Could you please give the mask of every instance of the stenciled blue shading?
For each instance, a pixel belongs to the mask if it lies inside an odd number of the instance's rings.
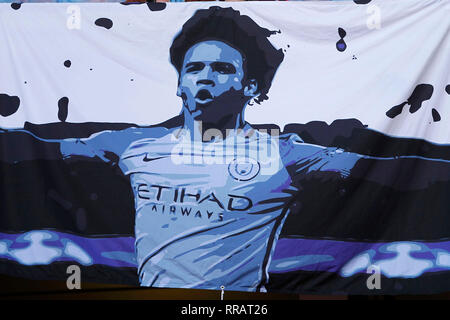
[[[446,251],[440,250],[436,250],[434,251],[435,253],[437,258],[436,263],[436,265],[445,268],[450,268],[450,253]]]
[[[101,256],[106,258],[110,260],[119,261],[125,262],[125,263],[129,264],[133,264],[133,266],[137,266],[136,258],[134,252],[114,251],[110,251],[108,252],[101,252]],[[110,239],[110,241],[114,241],[114,239]]]
[[[382,274],[390,278],[394,277],[411,278],[415,278],[421,275],[425,271],[433,267],[435,262],[427,259],[418,259],[411,256],[410,252],[417,251],[428,251],[429,249],[426,245],[418,243],[408,242],[401,242],[397,243],[387,244],[377,249],[382,252],[392,252],[396,253],[396,256],[390,259],[376,260],[372,263],[380,267]]]
[[[0,233],[0,258],[12,260],[25,265],[47,265],[57,261],[74,261],[84,265],[94,265],[92,264],[106,265],[114,267],[136,267],[134,248],[134,237],[128,237],[93,238],[83,237],[67,233],[45,230],[36,230],[23,233],[15,234]]]
[[[75,156],[98,157],[104,161],[110,162],[113,160],[107,157],[108,153],[112,153],[116,155],[122,154],[130,145],[134,141],[148,137],[149,141],[154,141],[158,138],[168,133],[168,129],[159,127],[155,128],[133,128],[135,127],[117,131],[103,131],[92,135],[87,139],[83,139],[77,138],[60,140],[46,139],[41,139],[39,140],[50,142],[59,142],[61,151],[63,158]]]
[[[108,162],[117,162],[124,174],[130,175],[136,202],[136,246],[143,256],[137,256],[140,275],[149,274],[155,278],[144,279],[144,286],[157,281],[157,286],[164,284],[171,287],[215,288],[230,281],[239,285],[231,288],[238,290],[254,291],[261,278],[261,263],[281,231],[280,226],[273,232],[277,219],[284,219],[288,213],[286,205],[296,189],[289,184],[295,176],[318,172],[331,172],[342,178],[348,177],[356,163],[362,159],[379,160],[383,162],[405,158],[418,159],[422,157],[403,156],[387,158],[365,156],[330,147],[324,147],[305,143],[295,134],[286,134],[269,139],[278,149],[266,159],[252,159],[258,161],[276,163],[276,171],[266,175],[256,170],[249,181],[244,181],[247,176],[246,172],[240,177],[238,171],[230,170],[230,162],[211,165],[201,164],[177,164],[173,162],[174,147],[187,143],[184,136],[174,139],[175,129],[154,128],[131,128],[120,131],[104,131],[85,139],[66,139],[58,142],[64,158],[79,155],[98,158]],[[360,254],[364,258],[364,250],[373,249],[373,245],[359,244],[362,248],[358,251],[338,250],[334,261],[322,261],[314,264],[299,266],[299,270],[324,270],[337,273],[344,267],[343,277],[365,271],[361,268],[345,272],[345,265]],[[177,212],[170,216],[175,190],[181,191],[184,187],[190,195],[197,190],[209,190],[187,207],[178,206]],[[388,259],[396,259],[396,253],[391,251],[377,251],[374,257],[365,258],[367,263],[381,262],[386,268],[385,272],[387,276],[397,275],[400,271],[393,270]],[[56,259],[71,259],[67,254],[55,251],[66,247],[46,248],[38,243],[37,248],[47,251],[47,258],[37,261],[23,261],[29,263],[49,263]],[[440,265],[435,267],[429,259],[417,259],[411,256],[408,261],[423,265],[415,272],[402,272],[402,276],[413,276],[422,272],[445,269]],[[226,209],[230,201],[230,195],[235,196],[233,205],[246,207],[244,199],[253,203],[253,207],[236,213]],[[251,143],[265,139],[263,134],[254,131],[253,138],[242,144],[236,144],[236,149],[248,149]],[[188,148],[187,157],[205,154],[205,146],[201,142],[196,148]],[[321,247],[317,248],[309,247],[310,251],[290,255],[299,257],[304,255],[327,254]],[[98,261],[86,247],[81,246],[92,259],[80,259],[80,263],[94,263]],[[154,185],[164,186],[161,199],[156,199],[157,195]],[[20,251],[10,251],[13,259],[24,259]],[[215,213],[211,221],[204,220],[208,212]],[[247,124],[243,132],[252,132],[252,127]],[[447,161],[421,158],[435,162]],[[187,274],[181,278],[173,274]],[[193,276],[191,270],[200,273]],[[172,246],[171,251],[166,250],[167,246]],[[240,271],[245,277],[238,277]],[[119,251],[114,249],[101,251]],[[402,254],[399,259],[404,261]]]
[[[93,260],[91,256],[84,250],[75,243],[65,238],[61,240],[61,242],[64,246],[64,250],[63,254],[67,257],[71,257],[75,259],[77,261],[84,265],[89,265],[93,264]]]
[[[0,255],[7,255],[8,253],[9,248],[12,242],[11,240],[7,240],[5,239],[0,241]]]
[[[322,240],[302,239],[282,238],[278,242],[269,271],[277,272],[277,262],[296,257],[306,256],[319,253],[333,257],[334,261],[323,262],[313,265],[300,266],[297,270],[338,272],[342,277],[348,277],[360,273],[365,273],[370,265],[379,266],[382,274],[388,277],[407,278],[415,278],[424,273],[445,271],[450,269],[450,241],[433,242],[402,241],[385,243],[351,242],[332,240]],[[422,253],[421,258],[417,257],[414,253]]]
[[[368,250],[364,252],[360,254],[359,254],[351,259],[341,268],[340,269],[340,275],[344,277],[348,277],[353,275],[357,273],[365,273],[367,269],[372,263],[373,256],[376,254],[376,250]]]
[[[258,99],[258,88],[264,81],[246,77],[242,52],[220,40],[207,40],[191,44],[180,56],[184,57],[179,73],[177,94],[182,100],[183,134],[175,135],[176,128],[131,128],[120,131],[103,131],[85,139],[39,140],[60,143],[60,151],[64,158],[76,156],[96,157],[106,162],[117,164],[124,174],[129,177],[135,200],[136,257],[140,282],[143,286],[217,289],[223,284],[230,290],[260,291],[267,282],[270,260],[275,271],[279,269],[339,272],[346,277],[361,272],[370,264],[381,264],[382,273],[389,277],[416,277],[423,273],[446,269],[446,256],[441,251],[438,267],[434,258],[420,258],[411,255],[414,251],[425,252],[429,244],[413,242],[399,242],[384,244],[295,239],[295,243],[283,249],[283,241],[277,243],[283,224],[290,211],[289,205],[301,187],[295,183],[308,175],[329,176],[335,179],[345,179],[352,174],[357,178],[370,165],[374,180],[389,178],[383,170],[376,170],[375,160],[383,164],[407,158],[446,163],[450,161],[403,156],[386,158],[365,156],[335,148],[304,143],[297,134],[285,134],[275,138],[254,130],[250,124],[244,121],[244,109],[252,99]],[[89,239],[57,236],[49,231],[34,231],[24,235],[27,247],[14,249],[12,243],[2,256],[27,264],[45,264],[65,259],[74,259],[86,265],[101,263],[115,256],[121,259],[110,261],[122,266],[133,244],[128,242],[123,254],[117,254],[120,240]],[[192,145],[190,133],[196,133],[198,123],[219,124],[225,119],[232,119],[231,127],[244,131],[235,130],[223,139],[232,144],[234,153],[246,152],[253,148],[258,152],[255,158],[234,156],[230,162],[205,163],[187,162],[176,163],[177,148],[186,146],[184,155],[189,159],[204,159],[217,141]],[[214,16],[222,12],[235,15],[231,8],[212,8],[208,14]],[[268,155],[265,151],[268,139],[277,147]],[[398,269],[398,263],[409,263],[410,269]],[[432,181],[446,178],[443,170],[438,178],[430,177]],[[263,163],[271,164],[273,170],[268,173]],[[244,143],[234,141],[247,135]],[[28,253],[35,251],[39,254],[37,258]],[[256,59],[261,54],[245,57]],[[279,250],[289,252],[277,256]],[[175,46],[171,53],[181,49]],[[255,39],[254,33],[247,40]],[[259,33],[271,33],[261,29]],[[446,251],[443,244],[439,249]]]
[[[49,246],[44,243],[45,240],[54,240],[58,238],[55,234],[45,231],[32,231],[20,236],[16,241],[24,243],[27,242],[28,246],[24,248],[15,249],[9,248],[8,253],[13,259],[25,265],[45,265],[50,263],[62,256],[62,249]]]
[[[368,243],[327,240],[295,239],[283,238],[278,241],[269,270],[272,274],[304,270],[309,271],[318,271],[339,272],[341,276],[346,277],[365,272],[370,265],[378,266],[383,275],[393,278],[416,278],[424,273],[444,271],[450,269],[450,241],[421,243],[416,242]],[[57,261],[74,261],[84,265],[91,265],[96,264],[114,267],[137,267],[134,250],[134,237],[88,238],[60,232],[44,230],[37,230],[24,233],[16,234],[0,233],[0,257],[15,261],[25,265],[45,265]],[[428,254],[420,258],[414,257],[414,253]],[[66,251],[68,247],[77,249],[78,253]],[[18,243],[22,244],[20,249],[12,245]],[[116,250],[121,247],[124,251]],[[48,241],[54,244],[49,246]],[[25,242],[28,246],[22,247]]]
[[[281,273],[298,270],[305,266],[317,265],[322,262],[328,262],[333,261],[336,259],[329,255],[321,255],[317,254],[313,255],[304,255],[296,256],[285,258],[275,260],[271,263],[270,272],[275,273]]]

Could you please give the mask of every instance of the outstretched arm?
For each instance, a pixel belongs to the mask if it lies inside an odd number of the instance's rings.
[[[125,149],[133,139],[139,137],[140,130],[135,128],[130,128],[119,131],[102,131],[94,134],[87,138],[49,139],[45,139],[37,136],[31,132],[24,129],[11,129],[13,130],[0,129],[0,161],[12,163],[29,160],[44,159],[50,160],[65,159],[77,156],[93,158],[98,158],[106,162],[116,162],[119,156]]]
[[[415,190],[427,188],[432,184],[440,182],[450,181],[450,161],[443,159],[435,159],[416,156],[401,156],[384,158],[358,155],[359,159],[355,164],[350,173],[352,177],[362,179],[369,181],[375,182],[381,185],[389,186],[398,190]]]
[[[418,156],[378,157],[362,155],[350,152],[337,148],[330,148],[304,143],[298,139],[292,138],[286,145],[287,151],[286,156],[288,169],[293,177],[297,179],[301,179],[311,174],[324,174],[330,177],[345,179],[349,177],[373,182],[400,190],[415,190],[425,188],[434,183],[444,181],[450,181],[450,160],[426,158]]]
[[[43,139],[24,129],[0,129],[0,161],[9,163],[13,163],[30,160],[41,159],[46,159],[50,160],[61,159],[62,155],[60,151],[60,144],[61,140],[51,139]]]

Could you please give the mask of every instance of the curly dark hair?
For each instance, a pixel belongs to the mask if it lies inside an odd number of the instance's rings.
[[[268,98],[267,94],[270,88],[272,80],[279,66],[283,60],[284,56],[282,49],[276,49],[267,38],[271,35],[278,32],[263,28],[258,25],[249,17],[232,8],[225,8],[213,6],[208,9],[198,9],[190,19],[186,21],[180,32],[175,38],[170,48],[170,56],[171,62],[180,74],[185,54],[190,47],[200,42],[210,40],[219,40],[229,45],[239,51],[243,58],[244,70],[246,79],[256,79],[258,86],[258,91],[259,95],[254,99],[257,104]]]

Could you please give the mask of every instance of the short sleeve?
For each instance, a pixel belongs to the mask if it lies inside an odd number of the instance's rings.
[[[291,134],[284,136],[280,136],[280,145],[283,162],[291,176],[296,176],[316,172],[331,172],[338,173],[342,179],[349,176],[351,170],[362,156],[358,154],[347,152],[342,149],[334,147],[327,147],[306,143],[296,134]]]
[[[133,141],[141,139],[146,136],[151,135],[154,130],[153,128],[136,128],[134,127],[118,131],[104,131],[96,133],[87,138],[79,139],[80,138],[66,139],[61,141],[60,146],[61,152],[64,158],[69,158],[75,156],[81,156],[93,158],[97,157],[106,162],[112,162],[117,163],[121,155]]]

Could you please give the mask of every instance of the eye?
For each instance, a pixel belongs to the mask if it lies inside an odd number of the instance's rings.
[[[212,66],[213,71],[220,72],[218,73],[225,74],[232,74],[236,73],[236,69],[235,68],[232,64],[228,63],[220,62],[215,62],[217,63],[213,63]]]
[[[185,67],[185,72],[188,73],[193,73],[201,71],[204,67],[204,64],[199,62],[197,63],[188,63]]]

